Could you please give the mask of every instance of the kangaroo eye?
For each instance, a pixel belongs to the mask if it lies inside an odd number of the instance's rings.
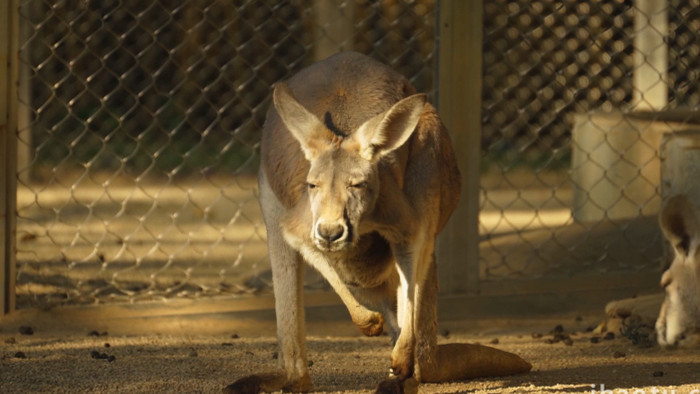
[[[308,190],[309,189],[313,189],[317,188],[317,184],[311,183],[307,183]]]
[[[367,184],[367,182],[356,182],[358,183],[354,183],[350,184],[350,187],[356,189],[362,189],[366,188]]]

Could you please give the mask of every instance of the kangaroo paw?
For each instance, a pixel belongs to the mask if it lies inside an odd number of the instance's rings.
[[[375,394],[416,394],[418,391],[418,383],[416,379],[410,378],[403,380],[396,378],[389,378],[379,383],[375,391]]]
[[[389,378],[379,383],[375,391],[375,394],[404,394],[404,390],[403,383],[400,379],[394,378]]]
[[[384,320],[383,316],[379,313],[373,312],[368,319],[364,321],[355,323],[364,335],[369,336],[378,336],[382,334],[383,330]]]

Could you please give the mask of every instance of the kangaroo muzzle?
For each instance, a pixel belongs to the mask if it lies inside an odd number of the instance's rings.
[[[347,225],[344,223],[335,221],[331,222],[320,220],[316,223],[314,230],[314,242],[319,249],[329,251],[340,250],[345,246],[349,233]]]

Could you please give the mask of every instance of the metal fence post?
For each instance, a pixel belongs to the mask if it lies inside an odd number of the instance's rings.
[[[440,287],[443,294],[456,293],[478,293],[479,271],[478,234],[481,118],[482,26],[483,5],[481,1],[443,1],[439,3],[438,40],[439,50],[438,71],[438,109],[442,119],[450,132],[462,175],[462,187],[460,203],[439,239],[437,252]]]
[[[18,33],[18,9],[16,1],[11,0],[0,5],[0,74],[0,208],[0,255],[2,260],[0,272],[0,316],[8,314],[15,309],[15,249],[16,163],[17,156],[16,139],[17,107],[18,45],[17,41]]]

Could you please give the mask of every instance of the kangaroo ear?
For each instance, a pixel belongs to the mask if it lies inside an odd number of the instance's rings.
[[[427,97],[423,94],[416,94],[403,99],[384,112],[372,118],[361,125],[353,136],[359,144],[361,156],[370,161],[375,161],[403,145],[412,134],[419,122]]]
[[[685,195],[677,195],[670,198],[664,206],[660,215],[660,226],[665,236],[679,254],[686,256],[690,253],[690,245],[692,241],[698,234],[698,221],[694,206]]]
[[[300,144],[303,152],[307,160],[311,160],[316,157],[324,149],[328,147],[333,137],[333,135],[315,115],[310,112],[300,103],[297,100],[287,85],[283,83],[277,83],[274,89],[273,96],[273,103],[282,121],[286,127]]]

